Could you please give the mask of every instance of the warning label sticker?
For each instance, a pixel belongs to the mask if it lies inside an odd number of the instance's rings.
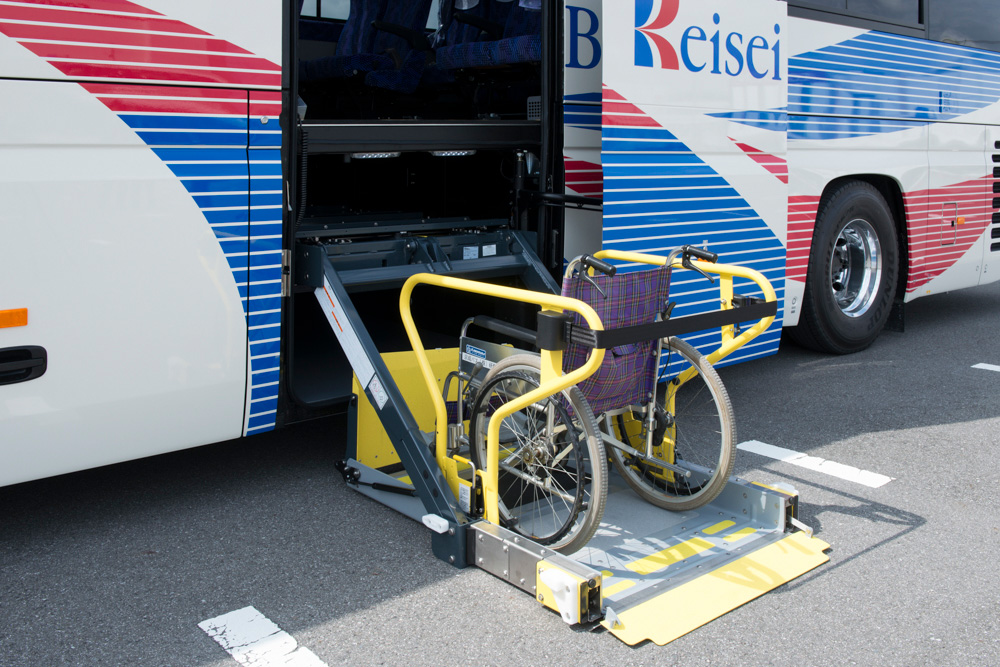
[[[373,376],[370,383],[368,384],[368,388],[372,395],[380,411],[384,407],[388,400],[388,396],[380,382],[377,376]]]

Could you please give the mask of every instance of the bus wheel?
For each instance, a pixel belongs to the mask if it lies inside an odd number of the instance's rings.
[[[837,354],[847,354],[862,350],[871,345],[887,321],[893,304],[899,267],[899,252],[893,215],[887,201],[872,184],[861,181],[850,181],[825,197],[818,214],[806,280],[805,292],[799,324],[789,332],[794,340],[805,347]]]

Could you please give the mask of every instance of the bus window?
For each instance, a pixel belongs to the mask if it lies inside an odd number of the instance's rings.
[[[911,25],[921,23],[920,8],[920,0],[848,0],[847,7],[849,13],[879,19],[898,24]]]
[[[870,20],[906,26],[915,26],[923,24],[923,18],[921,10],[921,0],[792,0],[791,5],[808,9],[813,9],[833,12],[840,15],[865,20]]]
[[[320,0],[319,12],[319,16],[323,18],[329,18],[342,20],[346,19],[349,13],[349,0]]]
[[[996,0],[930,0],[929,27],[929,37],[934,40],[995,51],[1000,51],[1000,36],[998,36],[996,22],[983,19],[996,11]]]

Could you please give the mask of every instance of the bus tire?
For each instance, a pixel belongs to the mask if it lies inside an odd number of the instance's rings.
[[[792,339],[808,348],[836,354],[847,354],[861,351],[872,344],[888,320],[894,299],[900,262],[896,228],[891,208],[876,187],[865,181],[848,181],[824,198],[820,205],[807,272],[805,290],[799,324],[790,331]]]

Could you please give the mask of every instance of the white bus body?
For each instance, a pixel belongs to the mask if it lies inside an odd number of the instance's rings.
[[[293,185],[292,132],[299,95],[287,54],[298,53],[295,0],[0,0],[0,421],[0,486],[257,433],[328,408],[329,396],[310,403],[289,382],[292,341],[292,315],[288,273],[299,200]],[[897,302],[997,280],[1000,243],[1000,53],[913,37],[917,28],[837,17],[772,0],[568,0],[551,14],[562,27],[564,72],[553,108],[560,104],[564,192],[604,199],[602,213],[566,211],[564,236],[541,238],[559,259],[603,247],[656,252],[685,243],[704,244],[731,263],[746,264],[768,275],[783,302],[783,326],[794,326],[828,284],[809,285],[811,252],[817,265],[815,235],[823,207],[846,183],[863,182],[891,208],[899,242]],[[673,285],[678,314],[713,308],[707,287],[694,280]],[[781,329],[776,327],[733,358],[734,362],[776,352]],[[879,292],[866,315],[880,328],[893,304],[891,294]],[[44,350],[44,373],[27,381],[34,363]],[[716,334],[703,334],[692,342],[710,346]]]

